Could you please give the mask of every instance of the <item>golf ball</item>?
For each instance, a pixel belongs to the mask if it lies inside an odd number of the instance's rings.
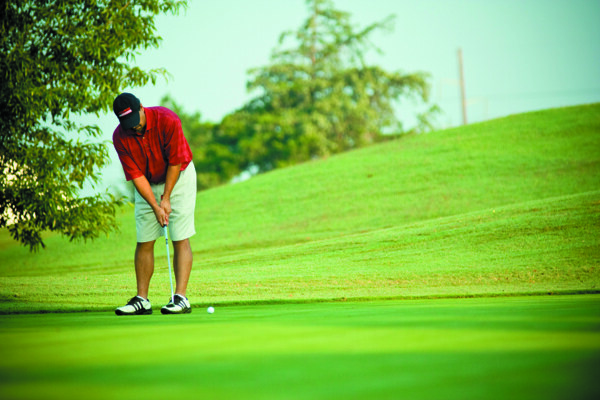
[[[214,311],[214,307],[211,306],[207,308],[207,312],[210,314],[214,313],[215,309]]]

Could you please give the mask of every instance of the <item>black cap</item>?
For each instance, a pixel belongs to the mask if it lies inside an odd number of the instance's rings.
[[[113,103],[113,109],[120,122],[122,129],[129,130],[140,123],[140,117],[139,113],[140,107],[140,100],[132,94],[128,93],[122,93],[116,97]]]

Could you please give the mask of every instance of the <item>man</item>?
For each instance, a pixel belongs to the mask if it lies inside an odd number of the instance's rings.
[[[190,237],[195,234],[194,213],[196,194],[196,174],[189,145],[183,134],[179,117],[172,111],[163,107],[143,107],[139,99],[129,93],[122,93],[114,100],[113,109],[120,122],[113,134],[113,142],[128,181],[132,180],[135,187],[135,213],[137,236],[137,244],[135,252],[135,268],[138,294],[125,305],[114,310],[117,315],[131,315],[152,314],[152,308],[148,296],[150,281],[154,271],[154,246],[156,239],[163,235],[163,227],[167,225],[174,249],[174,265],[176,281],[175,297],[160,310],[164,314],[182,314],[191,312],[191,307],[186,295],[187,286],[192,266],[192,252],[189,241]]]

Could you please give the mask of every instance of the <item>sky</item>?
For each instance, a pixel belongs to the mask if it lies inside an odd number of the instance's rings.
[[[458,49],[462,49],[468,123],[474,123],[522,112],[600,101],[600,0],[333,0],[335,8],[351,13],[351,20],[358,28],[382,20],[393,13],[396,17],[394,31],[376,33],[370,38],[382,53],[367,53],[367,63],[391,71],[428,73],[431,90],[430,100],[442,109],[437,121],[438,129],[462,125],[458,59]],[[135,63],[143,69],[164,68],[171,74],[168,80],[160,79],[155,86],[125,89],[139,96],[144,106],[159,105],[162,97],[168,93],[187,112],[200,112],[203,120],[219,122],[224,116],[242,106],[250,97],[246,90],[249,69],[268,65],[281,32],[297,29],[309,15],[304,0],[189,0],[188,8],[177,15],[158,16],[156,22],[157,34],[163,38],[159,49],[150,49],[137,56]],[[118,122],[113,113],[89,120],[104,131],[103,140],[110,140]],[[420,106],[407,100],[398,107],[398,116],[407,128],[414,124],[414,113]],[[111,157],[116,161],[103,173],[105,183],[123,182],[125,178],[111,145]]]

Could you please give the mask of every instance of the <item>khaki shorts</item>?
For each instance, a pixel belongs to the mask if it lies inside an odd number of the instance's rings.
[[[170,240],[177,241],[187,239],[195,234],[194,215],[197,190],[197,181],[195,168],[192,161],[187,168],[181,172],[177,182],[174,187],[171,196],[171,207],[172,211],[169,217],[169,223],[168,227]],[[141,243],[155,240],[164,235],[163,229],[158,222],[152,209],[139,193],[135,189],[135,214],[137,234],[137,241]],[[152,189],[157,202],[160,204],[161,196],[164,191],[164,183],[160,184],[151,184]]]

